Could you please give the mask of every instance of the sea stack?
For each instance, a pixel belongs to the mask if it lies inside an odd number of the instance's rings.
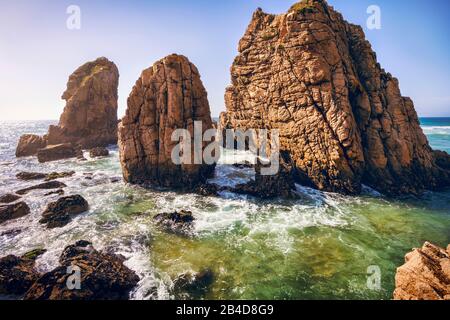
[[[427,189],[433,190],[450,185],[449,158],[447,154],[437,154],[431,149],[421,128],[412,100],[401,95],[399,87],[399,81],[381,67],[361,27],[347,22],[323,0],[308,0],[296,4],[285,14],[278,15],[268,14],[259,9],[253,14],[252,20],[239,44],[239,54],[231,67],[232,85],[226,89],[226,113],[221,116],[221,128],[264,128],[280,130],[280,143],[282,151],[288,152],[294,163],[294,172],[298,182],[323,190],[348,194],[358,194],[364,184],[388,195],[415,194]]]
[[[69,78],[67,88],[62,97],[67,102],[57,126],[50,126],[48,134],[43,137],[31,135],[25,135],[21,137],[16,153],[17,156],[37,155],[39,150],[49,146],[62,145],[70,143],[76,148],[90,149],[96,147],[103,147],[117,143],[117,129],[118,89],[119,73],[115,64],[103,57],[80,66]],[[66,156],[71,157],[72,153]]]
[[[214,172],[214,165],[187,163],[176,165],[171,158],[172,151],[178,142],[172,140],[172,133],[177,129],[187,129],[194,140],[194,121],[202,124],[202,133],[213,127],[207,93],[201,81],[199,72],[195,66],[184,56],[173,54],[157,62],[151,67],[143,71],[141,76],[137,81],[128,99],[128,107],[126,113],[119,126],[119,143],[120,157],[124,178],[127,182],[180,189],[191,189],[204,182]],[[206,144],[201,143],[202,151]]]

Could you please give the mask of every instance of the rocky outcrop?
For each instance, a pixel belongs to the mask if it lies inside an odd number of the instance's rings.
[[[75,149],[71,143],[66,143],[62,144],[54,145],[49,145],[46,147],[39,150],[37,154],[38,162],[42,163],[60,160],[65,159],[73,158],[77,156]]]
[[[34,250],[20,257],[12,255],[7,256],[0,259],[0,294],[13,295],[19,296],[24,294],[33,284],[41,276],[35,268],[35,260],[46,251],[44,250]]]
[[[82,196],[78,195],[71,196],[65,197],[59,199],[55,202],[49,204],[46,209],[42,215],[43,216],[39,223],[46,224],[49,229],[62,227],[66,225],[71,221],[73,216],[86,212],[89,208],[89,204]]]
[[[36,155],[39,149],[44,148],[47,144],[47,143],[46,139],[37,135],[30,134],[26,134],[22,136],[21,136],[19,140],[18,145],[16,149],[16,157],[21,157],[32,156]]]
[[[294,163],[295,172],[298,182],[316,187],[321,190],[353,194],[360,193],[362,183],[389,195],[419,193],[425,189],[437,189],[450,184],[450,175],[448,169],[436,163],[435,157],[421,128],[412,100],[401,96],[398,80],[381,68],[361,27],[349,23],[323,0],[306,0],[295,5],[285,14],[278,15],[268,14],[259,9],[255,12],[246,32],[239,44],[239,54],[231,67],[232,83],[225,94],[227,113],[221,116],[220,128],[263,128],[280,130],[280,150],[288,152]]]
[[[55,180],[56,181],[51,181],[43,183],[33,186],[22,189],[16,192],[17,194],[22,195],[29,193],[31,191],[36,190],[40,190],[57,189],[66,187],[67,186],[63,183]]]
[[[397,269],[397,273],[395,278],[396,286],[394,293],[394,300],[450,300],[450,244],[446,250],[430,243],[426,242],[421,249],[415,249],[405,256],[405,264]]]
[[[109,150],[103,147],[99,147],[91,149],[89,153],[91,158],[102,157],[107,157],[109,154]]]
[[[12,194],[7,194],[0,196],[0,203],[11,203],[16,201],[21,198],[19,196]]]
[[[194,164],[193,153],[191,164],[175,165],[171,158],[172,151],[179,142],[171,141],[172,133],[177,129],[187,129],[191,133],[192,145],[194,147],[194,121],[200,121],[202,125],[202,134],[208,129],[213,128],[206,91],[202,84],[198,70],[186,57],[177,55],[169,55],[144,71],[134,87],[128,99],[128,107],[126,113],[119,126],[119,141],[120,157],[124,178],[128,182],[174,188],[190,189],[204,182],[213,173],[214,165]],[[200,146],[203,152],[206,143]]]
[[[204,299],[206,294],[208,293],[211,287],[214,282],[214,273],[210,269],[206,269],[202,271],[194,274],[190,273],[182,274],[176,279],[174,281],[172,292],[176,300],[195,300]]]
[[[30,213],[30,209],[28,205],[24,202],[19,202],[17,203],[4,205],[0,205],[0,224],[1,224],[7,221],[20,218],[29,214]]]
[[[38,180],[45,179],[45,181],[49,181],[61,178],[64,178],[73,176],[75,174],[74,170],[69,172],[55,172],[49,173],[27,172],[21,172],[17,174],[16,173],[16,178],[20,180],[27,181]]]
[[[78,146],[85,149],[117,143],[117,109],[119,72],[115,64],[103,57],[80,66],[69,78],[67,88],[62,97],[67,102],[57,126],[51,125],[47,134],[43,137],[32,135],[25,135],[20,138],[16,153],[18,157],[38,154],[39,150],[51,145],[73,144],[74,148]]]
[[[177,211],[170,213],[162,213],[155,216],[154,219],[158,225],[162,226],[166,231],[172,232],[177,234],[186,235],[191,233],[193,225],[194,218],[192,212],[185,210]]]
[[[139,277],[131,270],[123,264],[124,258],[118,255],[101,252],[94,249],[91,243],[84,241],[78,241],[76,244],[66,247],[59,260],[60,266],[53,270],[41,276],[31,287],[25,294],[25,300],[125,300],[129,298],[130,291],[136,286],[139,281]],[[73,273],[68,272],[68,267],[79,268],[81,277],[80,282],[80,288],[75,290],[70,290],[67,285]]]

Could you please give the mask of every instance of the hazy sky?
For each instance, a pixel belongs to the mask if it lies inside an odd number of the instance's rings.
[[[213,116],[217,116],[224,108],[223,94],[230,81],[229,69],[237,51],[237,45],[245,30],[255,9],[261,6],[265,12],[283,13],[296,1],[290,0],[149,0],[145,1],[105,0],[14,0],[0,0],[0,120],[23,119],[58,119],[64,105],[60,97],[65,89],[68,77],[76,68],[85,62],[104,55],[117,64],[120,72],[119,103],[119,117],[124,114],[127,96],[142,70],[170,53],[184,54],[198,67],[209,96]],[[421,1],[417,0],[329,0],[330,4],[340,11],[348,21],[363,25],[368,38],[371,42],[383,67],[399,79],[403,95],[413,97],[420,116],[450,116],[450,63],[449,59],[450,1],[446,0]],[[366,30],[367,6],[375,4],[381,8],[382,18],[382,30]],[[68,5],[78,5],[81,9],[81,30],[70,30],[65,26],[68,16],[66,12]]]

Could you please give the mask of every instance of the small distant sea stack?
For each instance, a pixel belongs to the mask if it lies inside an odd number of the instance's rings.
[[[118,119],[117,115],[118,103],[118,91],[119,73],[116,64],[103,57],[80,66],[69,78],[67,88],[62,97],[67,102],[57,126],[50,126],[48,133],[42,137],[31,135],[25,135],[21,137],[16,153],[17,157],[36,155],[40,149],[50,146],[71,143],[74,147],[86,149],[97,147],[103,147],[117,143],[117,129]]]
[[[157,186],[184,189],[190,189],[203,182],[214,172],[214,165],[198,164],[185,164],[177,165],[173,163],[171,156],[173,149],[178,143],[171,140],[173,132],[177,129],[188,129],[193,140],[194,122],[201,121],[203,132],[213,127],[207,93],[203,85],[197,68],[184,56],[173,54],[157,62],[151,67],[143,71],[128,99],[128,107],[126,113],[119,126],[119,143],[120,157],[124,178],[128,182],[138,184],[151,184]],[[203,149],[206,144],[201,144]]]

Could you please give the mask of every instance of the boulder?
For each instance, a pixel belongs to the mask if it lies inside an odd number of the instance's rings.
[[[16,157],[20,157],[33,156],[37,154],[38,150],[44,148],[47,144],[46,139],[37,135],[29,134],[27,134],[20,137],[17,148],[16,149]]]
[[[405,264],[397,269],[395,280],[396,288],[394,292],[394,300],[450,300],[450,244],[446,250],[441,248],[433,244],[426,242],[422,248],[413,250],[405,256]]]
[[[28,205],[24,202],[19,202],[17,203],[4,205],[0,205],[0,224],[1,224],[7,221],[20,218],[29,214],[30,213],[30,209]]]
[[[58,179],[72,177],[75,173],[75,171],[71,171],[67,172],[53,172],[45,175],[45,181],[50,181]]]
[[[139,283],[139,277],[131,270],[123,264],[124,258],[120,256],[95,250],[90,242],[84,241],[78,241],[77,244],[66,247],[59,259],[60,266],[53,270],[41,276],[31,287],[26,293],[24,299],[27,300],[124,300],[129,299],[130,292]],[[67,272],[69,267],[74,268],[79,268],[81,278],[80,281],[80,289],[70,290],[67,285],[74,273]]]
[[[107,157],[109,154],[109,150],[103,147],[98,147],[90,150],[90,156],[91,158],[102,157]]]
[[[291,8],[287,13],[278,15],[268,14],[259,9],[254,14],[245,34],[239,43],[239,53],[231,68],[232,85],[226,89],[225,99],[227,112],[221,115],[219,129],[278,129],[280,134],[280,149],[289,153],[299,183],[311,185],[320,190],[350,194],[359,194],[364,184],[387,195],[418,194],[427,189],[435,190],[450,185],[450,172],[442,165],[437,165],[427,139],[422,130],[412,100],[401,95],[398,80],[381,67],[361,27],[349,23],[324,0],[304,0]]]
[[[46,209],[42,215],[43,216],[39,223],[46,224],[49,229],[62,227],[66,225],[71,221],[72,217],[81,213],[85,212],[89,210],[89,206],[87,201],[83,197],[79,195],[74,195],[72,196],[63,197],[54,202],[49,204]]]
[[[17,179],[25,181],[37,180],[44,179],[46,176],[46,174],[33,172],[21,172],[16,175],[16,177]]]
[[[191,152],[190,163],[175,164],[170,156],[179,142],[171,140],[173,132],[177,129],[187,129],[191,135],[191,143],[194,147],[194,122],[202,123],[201,134],[213,128],[207,93],[202,83],[198,70],[186,57],[173,54],[157,62],[151,67],[143,71],[128,99],[128,107],[126,113],[119,126],[119,141],[120,159],[125,181],[136,184],[149,184],[154,186],[181,189],[193,189],[200,184],[204,183],[213,173],[215,164],[194,164],[194,152]],[[203,151],[208,143],[200,142],[196,152]]]
[[[51,181],[43,183],[20,190],[16,192],[17,194],[22,195],[29,193],[30,191],[37,190],[57,189],[63,188],[67,186],[63,183],[55,180],[53,181]]]
[[[35,260],[41,255],[45,253],[45,250],[38,249],[25,254],[21,257],[19,257],[12,255],[7,256],[0,259],[0,294],[21,296],[26,293],[33,284],[39,277],[40,275],[35,268]]]
[[[180,211],[176,211],[171,213],[162,213],[155,216],[154,219],[157,223],[157,224],[162,226],[167,231],[172,232],[178,234],[191,234],[194,218],[192,212],[185,210]]]
[[[11,203],[16,201],[21,198],[19,196],[12,194],[7,194],[0,196],[0,203]]]
[[[45,148],[39,150],[37,154],[38,160],[41,163],[49,162],[54,161],[65,159],[73,158],[77,156],[75,149],[71,143],[63,143],[65,144],[49,145]]]

